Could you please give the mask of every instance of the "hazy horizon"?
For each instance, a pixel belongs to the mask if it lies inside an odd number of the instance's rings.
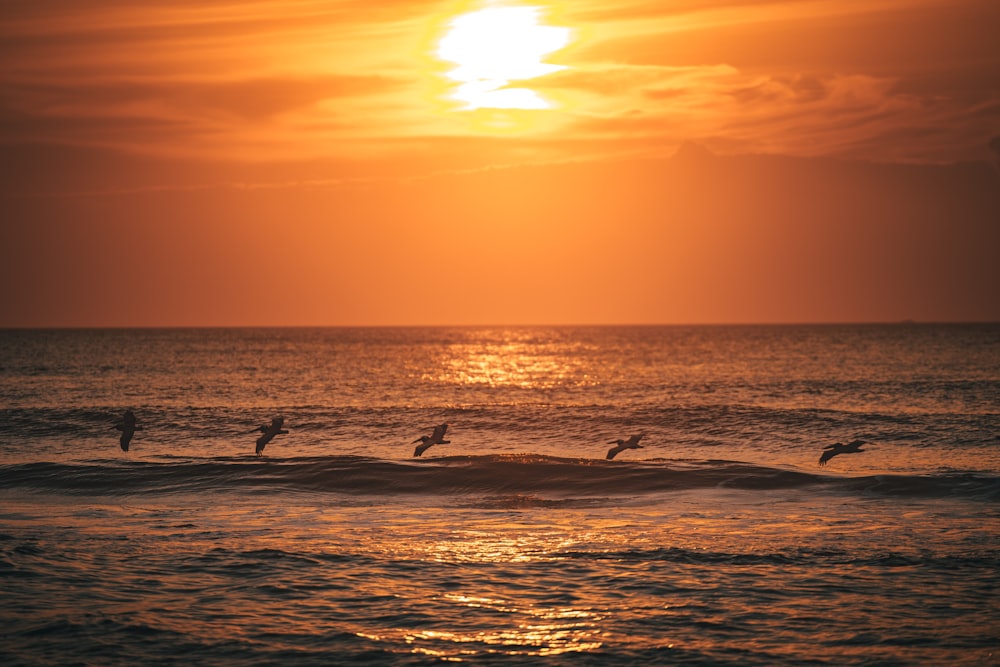
[[[934,321],[901,320],[897,321],[878,321],[754,322],[684,322],[666,323],[662,322],[588,323],[532,323],[402,324],[325,324],[314,325],[306,324],[284,325],[255,324],[213,325],[195,325],[175,324],[165,325],[119,326],[8,326],[0,327],[0,331],[37,331],[112,330],[127,331],[158,330],[273,329],[474,329],[507,328],[511,329],[578,328],[673,328],[758,327],[837,327],[944,326],[987,326],[1000,324],[1000,320],[956,321]]]

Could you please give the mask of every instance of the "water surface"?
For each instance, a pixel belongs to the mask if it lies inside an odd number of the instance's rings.
[[[995,582],[1000,556],[1000,327],[993,325],[889,326],[0,331],[0,616],[6,630],[0,647],[3,664],[434,664],[445,661],[497,664],[909,665],[998,664],[1000,605]],[[281,414],[290,433],[276,437],[258,460],[252,430]],[[413,440],[445,421],[450,442],[413,459]],[[823,446],[859,438],[870,442],[865,452],[816,463]],[[113,425],[130,408],[143,428],[123,454]],[[642,432],[644,447],[605,461],[609,441]]]

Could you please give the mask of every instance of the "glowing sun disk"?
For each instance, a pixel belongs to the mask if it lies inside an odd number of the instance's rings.
[[[450,29],[438,46],[437,54],[441,59],[459,65],[447,75],[459,84],[451,97],[466,104],[466,109],[543,109],[552,106],[536,92],[527,88],[507,86],[512,81],[522,81],[558,71],[565,67],[543,62],[543,57],[566,46],[570,38],[570,29],[539,24],[540,8],[527,6],[493,6],[457,17],[450,24]]]

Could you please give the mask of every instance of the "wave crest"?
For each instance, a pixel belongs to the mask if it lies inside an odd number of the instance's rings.
[[[270,492],[295,491],[381,496],[408,494],[439,495],[466,495],[495,500],[498,506],[523,507],[549,503],[553,498],[593,499],[700,489],[775,490],[812,487],[819,491],[898,496],[956,497],[992,501],[1000,500],[1000,477],[974,474],[951,474],[927,476],[883,475],[860,477],[836,477],[797,470],[718,460],[651,460],[635,462],[576,459],[526,454],[518,455],[454,456],[422,460],[388,460],[354,456],[309,457],[282,459],[246,457],[193,458],[161,457],[155,461],[98,460],[82,463],[35,462],[0,466],[1,487],[71,494],[109,494],[238,491]]]

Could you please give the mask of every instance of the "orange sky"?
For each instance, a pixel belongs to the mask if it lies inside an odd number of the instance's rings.
[[[557,71],[506,86],[529,89],[553,107],[536,111],[462,110],[447,74],[456,66],[433,56],[452,19],[487,3],[404,0],[125,1],[34,0],[7,4],[0,22],[0,239],[6,258],[0,271],[0,326],[459,324],[1000,320],[1000,49],[995,48],[1000,6],[995,0],[950,0],[527,2],[547,26],[571,29],[571,44],[544,57]],[[505,61],[516,61],[525,40],[513,38]]]

